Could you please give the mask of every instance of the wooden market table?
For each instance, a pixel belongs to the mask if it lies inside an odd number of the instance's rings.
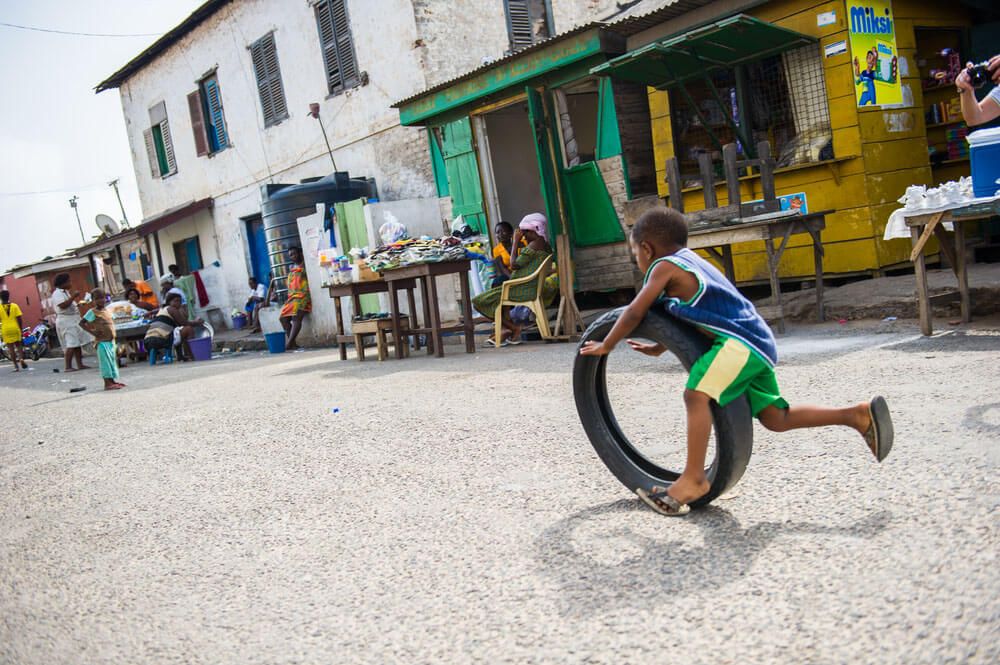
[[[784,311],[778,276],[778,265],[792,235],[807,234],[812,238],[816,282],[817,316],[820,323],[824,320],[822,259],[824,254],[820,236],[825,226],[825,216],[834,211],[826,210],[802,215],[786,212],[774,213],[742,218],[737,222],[707,229],[690,231],[688,239],[688,248],[706,250],[723,265],[727,277],[735,284],[735,275],[731,244],[740,242],[763,241],[765,245],[771,291],[777,305],[779,314],[779,333],[785,333]],[[780,245],[776,248],[774,242],[780,238]]]
[[[415,335],[426,334],[428,354],[432,353],[439,358],[444,356],[442,338],[443,333],[463,333],[465,338],[466,353],[475,353],[472,309],[468,276],[471,264],[469,258],[460,260],[431,263],[420,263],[381,271],[382,278],[389,286],[394,338],[398,339],[400,334],[399,321],[398,290],[409,280],[419,280],[422,288],[425,327],[419,328],[411,325],[409,333]],[[441,323],[436,283],[436,277],[450,274],[458,274],[461,288],[462,321],[459,325],[442,328]],[[396,349],[397,357],[402,357],[402,348],[397,344]]]
[[[938,238],[941,251],[945,254],[958,282],[958,293],[962,321],[967,322],[971,320],[967,267],[965,252],[965,234],[963,226],[964,222],[985,219],[1000,214],[1000,196],[988,201],[964,205],[958,204],[946,210],[929,213],[903,214],[905,223],[910,230],[912,246],[910,261],[914,262],[919,313],[922,334],[929,337],[933,332],[931,301],[928,288],[925,260],[923,250],[932,234]],[[950,237],[943,225],[949,222],[953,224],[953,232]],[[954,292],[935,296],[935,299],[944,299],[955,296]]]
[[[365,295],[391,292],[387,281],[381,280],[354,282],[346,284],[328,285],[329,296],[334,300],[337,328],[336,338],[341,360],[346,360],[347,354],[346,343],[355,342],[355,335],[345,334],[341,302],[341,298],[349,296],[352,300],[354,314],[361,313],[360,296]],[[396,343],[397,357],[402,357],[402,346],[400,339],[399,311],[396,302],[396,290],[407,290],[410,316],[414,324],[416,319],[416,309],[413,291],[416,287],[416,279],[410,278],[396,281],[393,291],[392,304],[393,338]],[[414,337],[416,350],[420,349],[419,338]],[[359,360],[363,359],[363,351],[359,350]],[[425,324],[427,319],[425,313]]]

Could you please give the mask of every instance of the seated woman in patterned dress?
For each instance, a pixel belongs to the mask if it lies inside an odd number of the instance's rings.
[[[523,218],[512,239],[511,264],[512,273],[510,279],[514,280],[528,276],[535,272],[546,258],[552,254],[552,250],[547,240],[547,222],[545,216],[539,213],[532,213]],[[503,346],[507,344],[519,344],[522,327],[510,319],[510,306],[505,306],[501,313],[503,332],[501,340],[495,340],[492,336],[486,341],[495,346]],[[481,314],[490,320],[494,319],[496,308],[501,298],[502,287],[496,287],[475,297],[472,302],[474,308]],[[525,302],[533,300],[536,295],[537,282],[516,286],[508,293],[511,299]],[[543,291],[543,295],[551,302],[553,294]],[[522,239],[528,243],[522,247]]]

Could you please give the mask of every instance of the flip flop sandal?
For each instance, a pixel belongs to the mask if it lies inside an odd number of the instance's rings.
[[[876,395],[871,401],[868,409],[871,420],[871,424],[864,436],[871,451],[878,461],[882,462],[888,455],[893,445],[894,431],[889,410],[885,398]]]
[[[118,390],[122,388],[122,386],[118,384],[113,384],[109,386],[106,386],[104,389],[105,391]]]
[[[635,491],[642,501],[649,505],[652,509],[661,514],[668,516],[682,516],[687,515],[690,511],[690,507],[686,504],[681,504],[679,501],[668,495],[667,490],[658,493],[649,492],[643,488],[637,488]]]
[[[519,335],[516,339],[514,338],[510,338],[505,341],[511,345],[519,345],[523,343],[523,340],[522,340]]]
[[[487,338],[486,343],[490,346],[497,347],[501,347],[509,345],[510,341],[505,339],[501,341],[499,346],[494,339]]]

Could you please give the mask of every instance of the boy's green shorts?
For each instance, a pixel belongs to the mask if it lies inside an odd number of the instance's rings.
[[[709,351],[699,358],[692,367],[686,386],[689,389],[707,394],[723,406],[745,393],[748,397],[752,414],[756,417],[763,408],[773,405],[781,409],[788,408],[788,403],[781,397],[773,368],[741,342],[733,338],[718,337]]]

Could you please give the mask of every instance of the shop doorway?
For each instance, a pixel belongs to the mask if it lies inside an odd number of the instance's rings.
[[[522,97],[512,103],[475,117],[477,135],[481,148],[483,179],[485,186],[489,221],[492,228],[501,221],[506,221],[516,228],[521,218],[532,212],[547,212],[543,195],[527,98]]]

